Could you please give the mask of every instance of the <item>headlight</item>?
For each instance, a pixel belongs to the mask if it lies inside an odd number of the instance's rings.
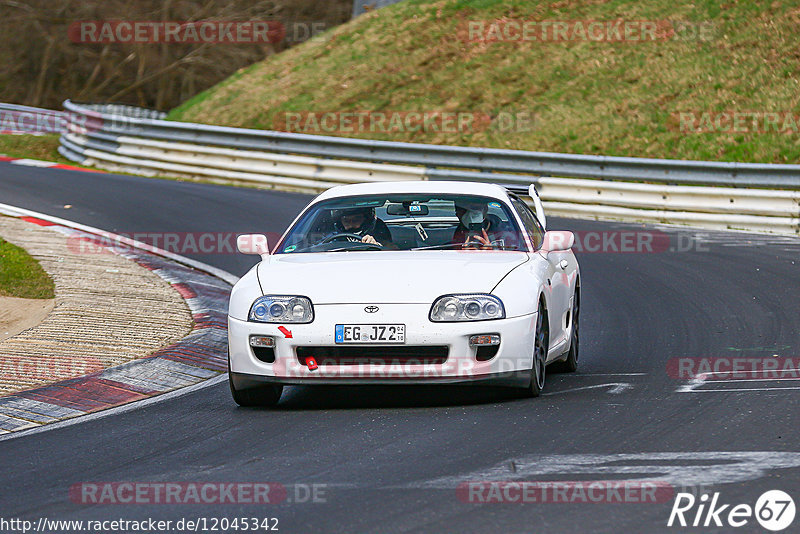
[[[438,298],[432,306],[429,317],[432,322],[446,322],[475,321],[501,319],[505,318],[504,306],[499,298],[486,294],[462,294],[460,295],[448,295]]]
[[[314,317],[312,304],[308,298],[299,296],[287,296],[269,295],[258,298],[251,307],[249,315],[249,321],[272,323],[308,323],[312,322]]]

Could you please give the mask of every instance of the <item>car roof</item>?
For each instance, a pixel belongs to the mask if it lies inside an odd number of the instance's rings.
[[[508,201],[508,191],[500,185],[476,182],[450,181],[396,181],[394,182],[377,182],[352,184],[333,187],[319,195],[315,200],[319,201],[333,198],[376,194],[409,193],[418,193],[429,194],[433,193],[446,194],[458,194],[482,196]]]

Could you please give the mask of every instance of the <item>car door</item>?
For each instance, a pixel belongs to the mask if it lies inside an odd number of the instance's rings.
[[[569,305],[570,291],[569,279],[561,265],[561,261],[566,261],[569,253],[557,252],[552,252],[545,254],[541,253],[537,254],[546,261],[546,279],[544,285],[548,307],[548,314],[550,331],[550,346],[553,347],[564,342],[566,334],[566,311]],[[539,223],[535,215],[523,201],[516,197],[512,197],[512,204],[519,216],[527,233],[530,237],[535,249],[540,250],[543,244],[545,231]]]

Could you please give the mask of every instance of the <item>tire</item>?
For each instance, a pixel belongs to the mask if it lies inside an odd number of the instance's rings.
[[[530,397],[538,397],[541,393],[544,387],[546,375],[546,362],[549,343],[549,325],[547,312],[543,304],[540,304],[537,317],[535,338],[534,345],[533,363],[531,371],[531,380],[526,390],[526,395]]]
[[[572,337],[567,355],[565,359],[551,365],[552,371],[562,373],[571,373],[576,371],[578,367],[579,349],[579,328],[580,306],[580,287],[577,286],[573,300],[573,304],[571,316],[572,328]]]
[[[235,388],[230,370],[230,355],[228,361],[228,370],[229,386],[233,399],[239,406],[246,407],[273,407],[277,405],[282,393],[283,385],[268,385],[242,390],[238,390]]]

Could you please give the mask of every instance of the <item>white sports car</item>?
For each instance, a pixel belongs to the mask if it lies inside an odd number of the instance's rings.
[[[481,183],[417,181],[347,185],[333,188],[316,197],[295,220],[270,253],[265,236],[259,234],[238,236],[239,252],[260,254],[262,259],[232,289],[229,310],[229,381],[234,400],[241,405],[275,405],[285,385],[336,384],[493,384],[523,388],[531,397],[541,394],[548,363],[570,372],[577,368],[580,297],[580,270],[571,248],[575,239],[571,232],[545,232],[545,216],[536,190],[530,186],[535,211],[502,186]]]

